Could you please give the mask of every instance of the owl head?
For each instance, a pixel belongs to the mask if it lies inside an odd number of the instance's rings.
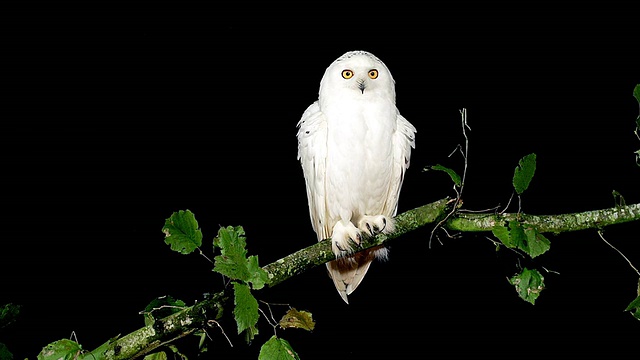
[[[390,100],[395,104],[395,91],[394,80],[390,72],[384,63],[371,53],[364,51],[350,51],[337,58],[326,70],[320,84],[320,91],[319,93],[320,101],[327,97],[363,98],[382,97]]]

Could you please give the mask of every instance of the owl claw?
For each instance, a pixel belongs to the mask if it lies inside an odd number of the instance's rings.
[[[340,221],[333,227],[333,232],[331,237],[332,241],[332,250],[337,257],[343,256],[350,252],[352,248],[359,246],[362,238],[359,230],[352,223]]]
[[[389,233],[393,231],[393,224],[392,220],[382,215],[375,216],[365,216],[360,219],[358,228],[372,236],[379,233]]]
[[[355,247],[361,247],[361,244],[362,238],[360,233],[359,233],[356,235],[356,239],[349,238],[349,239],[354,246],[355,244]]]

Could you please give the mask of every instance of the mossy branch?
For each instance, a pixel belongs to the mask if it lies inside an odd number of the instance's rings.
[[[635,204],[579,213],[552,215],[530,215],[522,213],[499,213],[483,214],[459,212],[450,213],[454,202],[449,197],[408,211],[396,216],[396,231],[391,234],[381,234],[361,241],[361,249],[370,248],[429,224],[441,226],[446,229],[467,232],[491,231],[495,224],[507,222],[513,220],[524,222],[537,228],[539,232],[559,233],[589,229],[599,229],[611,225],[640,220],[640,204]],[[140,329],[120,338],[111,340],[92,352],[83,354],[80,358],[89,359],[129,359],[147,354],[160,346],[209,326],[213,319],[219,319],[222,315],[223,293],[218,293],[211,299],[207,299],[168,317],[158,320],[153,324]],[[332,253],[330,240],[324,240],[285,257],[263,267],[269,274],[269,286],[274,286],[292,277],[302,273],[314,267],[335,259],[335,255]]]
[[[116,360],[133,359],[148,354],[161,346],[193,333],[199,330],[209,328],[212,321],[222,317],[222,308],[225,298],[222,291],[207,299],[164,318],[158,319],[151,325],[146,326],[121,337],[112,339],[89,353],[83,353],[78,359],[96,360],[103,359]]]
[[[454,230],[466,232],[474,232],[491,231],[496,224],[503,224],[510,221],[517,221],[533,225],[541,233],[559,233],[583,230],[588,229],[597,229],[616,224],[639,220],[640,218],[640,204],[633,204],[631,205],[621,206],[605,209],[566,214],[550,215],[532,215],[521,213],[498,213],[484,214],[459,212],[456,216],[447,221],[446,228],[450,230]]]
[[[335,259],[335,256],[331,249],[331,240],[327,239],[289,255],[263,267],[269,273],[269,286],[274,286],[288,279],[306,271],[314,267]],[[450,198],[445,198],[429,204],[424,205],[401,214],[395,217],[396,225],[396,229],[394,233],[390,234],[382,234],[361,240],[360,249],[363,250],[381,244],[388,240],[395,238],[418,228],[442,219],[446,215]]]
[[[611,225],[640,220],[640,204],[636,204],[578,213],[551,215],[530,215],[522,213],[493,213],[487,214],[456,212],[454,216],[447,216],[452,200],[446,198],[405,212],[396,217],[396,231],[391,234],[382,234],[363,240],[359,249],[363,250],[377,245],[429,224],[434,224],[443,219],[448,219],[441,224],[444,229],[465,232],[474,232],[491,231],[496,224],[504,223],[514,220],[526,223],[534,227],[541,233],[558,233],[590,229],[598,229]],[[273,286],[314,267],[335,259],[335,255],[332,253],[330,240],[324,240],[263,267],[269,274],[270,280],[269,285]]]

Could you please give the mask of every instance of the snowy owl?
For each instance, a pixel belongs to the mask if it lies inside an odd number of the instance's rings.
[[[330,275],[342,299],[348,304],[347,295],[351,294],[361,282],[374,258],[385,260],[388,250],[384,245],[356,253],[361,237],[394,231],[394,217],[397,211],[399,195],[406,170],[409,166],[411,149],[415,147],[415,127],[402,116],[396,107],[395,83],[386,65],[374,55],[365,51],[350,51],[336,59],[326,70],[321,80],[318,99],[306,109],[297,125],[298,155],[303,170],[312,225],[319,241],[331,238],[332,250],[338,259],[326,264]]]

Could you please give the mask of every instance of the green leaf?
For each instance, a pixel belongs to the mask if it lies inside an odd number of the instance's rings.
[[[632,314],[636,319],[640,320],[640,295],[629,304],[625,310],[625,311],[629,311],[633,313]]]
[[[261,348],[259,355],[259,360],[290,360],[292,359],[299,360],[300,358],[287,341],[283,339],[276,337],[274,334]]]
[[[221,248],[221,255],[215,257],[214,271],[233,279],[242,281],[246,283],[251,283],[253,289],[262,289],[268,280],[268,273],[258,265],[258,256],[251,256],[247,259],[246,243],[245,232],[241,226],[234,227],[228,226],[229,227],[219,229],[218,235],[214,240],[214,246]]]
[[[511,240],[516,246],[518,248],[526,252],[526,236],[523,228],[518,221],[509,221],[509,233]]]
[[[508,228],[503,224],[496,224],[492,230],[492,233],[506,246],[510,248],[517,248],[523,251],[533,258],[542,254],[550,249],[550,241],[535,228],[525,223],[521,223],[517,221],[510,221],[508,224]]]
[[[636,319],[640,320],[640,278],[638,281],[638,287],[637,291],[638,297],[631,302],[624,311],[628,311],[632,312],[632,314]]]
[[[144,360],[166,360],[168,359],[167,354],[163,351],[158,351],[160,352],[153,353],[144,357]]]
[[[16,305],[12,303],[8,303],[0,307],[0,329],[5,327],[14,322],[19,314],[21,309],[21,305]]]
[[[528,302],[534,304],[540,293],[544,288],[544,277],[535,269],[531,270],[524,268],[521,273],[514,276],[509,280],[510,284],[514,285],[519,297]]]
[[[170,218],[166,219],[165,224],[162,230],[165,234],[165,243],[171,246],[171,250],[185,254],[189,254],[202,245],[202,232],[198,227],[198,223],[195,218],[193,213],[188,210],[181,210],[173,213]]]
[[[527,227],[529,228],[525,228],[524,232],[526,236],[526,246],[522,249],[526,252],[533,258],[542,254],[549,250],[550,246],[550,241],[542,234],[536,229],[532,227]]]
[[[256,325],[259,317],[258,310],[258,303],[251,293],[250,289],[247,285],[233,282],[234,290],[234,303],[235,307],[233,311],[237,325],[238,330],[238,334],[247,329],[248,340],[251,341],[258,332]]]
[[[311,331],[315,328],[315,323],[310,312],[304,311],[299,311],[292,307],[282,318],[279,322],[279,325],[283,328],[298,328]]]
[[[522,249],[524,246],[526,237],[522,228],[519,222],[514,220],[508,222],[508,228],[503,224],[496,224],[492,230],[492,232],[503,244],[509,248],[518,248]]]
[[[9,351],[7,347],[4,343],[0,343],[0,359],[5,360],[12,360],[13,358],[13,354]]]
[[[449,168],[443,166],[439,164],[430,167],[431,170],[443,171],[447,173],[457,187],[461,187],[461,177],[453,170]],[[424,170],[429,170],[429,168],[425,168]]]
[[[493,235],[500,240],[503,244],[509,248],[515,248],[516,244],[512,242],[511,238],[509,234],[509,230],[504,224],[500,223],[496,223],[493,228],[492,231]]]
[[[247,282],[250,276],[246,264],[247,260],[246,257],[247,251],[245,250],[246,242],[244,235],[244,231],[242,227],[229,227],[219,229],[218,235],[214,240],[214,246],[221,248],[221,255],[215,257],[214,271],[231,278]]]
[[[247,268],[250,275],[248,280],[251,284],[253,289],[258,290],[264,287],[268,280],[269,279],[268,274],[265,270],[260,267],[258,260],[258,256],[250,256],[247,262]]]
[[[145,322],[145,326],[152,325],[156,319],[160,319],[166,317],[183,310],[186,306],[185,302],[181,300],[177,300],[170,296],[163,296],[155,299],[150,302],[145,308],[143,312]]]
[[[523,193],[528,187],[534,175],[536,167],[536,154],[532,153],[522,158],[519,162],[519,166],[515,168],[513,180],[513,185],[516,191],[519,195]]]
[[[43,348],[37,356],[37,360],[69,360],[76,359],[82,350],[82,347],[77,343],[73,341],[66,339],[62,339],[49,344]]]

